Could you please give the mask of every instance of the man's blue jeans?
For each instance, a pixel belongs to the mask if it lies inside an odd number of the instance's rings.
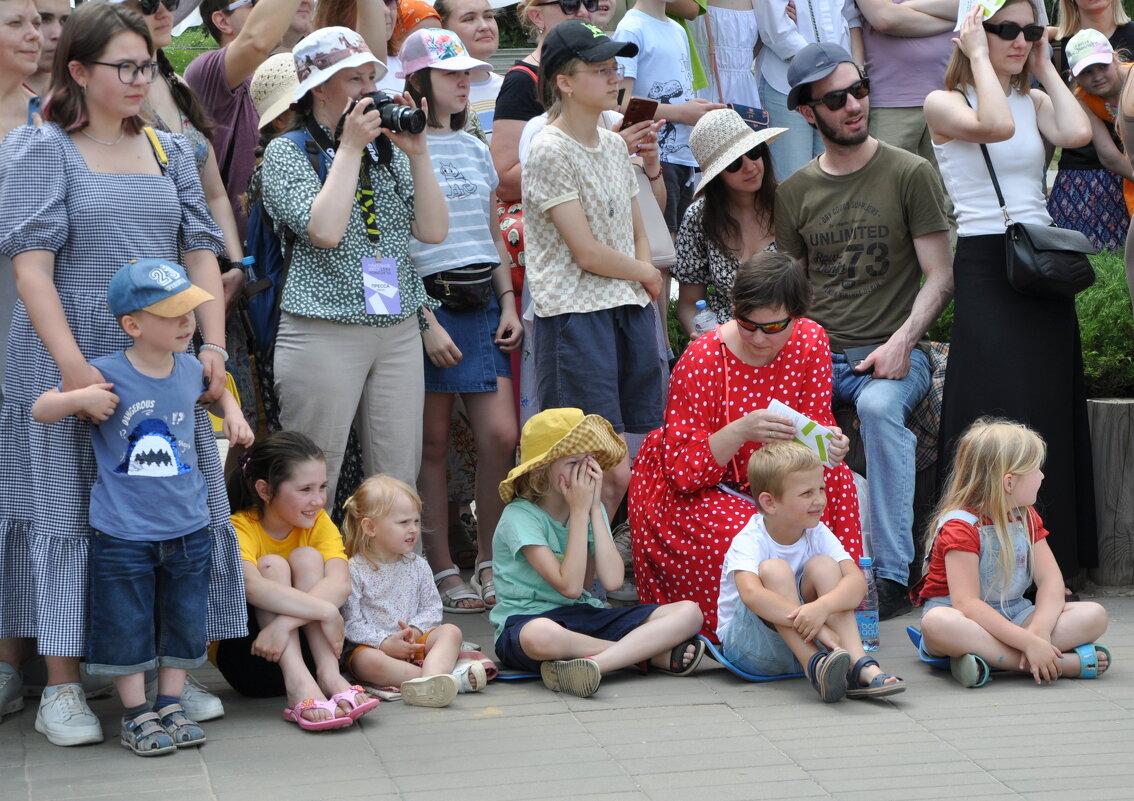
[[[851,371],[842,352],[832,352],[833,401],[835,406],[853,404],[857,411],[867,464],[870,547],[876,576],[908,586],[909,566],[914,557],[913,524],[916,437],[905,425],[906,418],[928,392],[931,382],[931,373],[928,357],[916,348],[911,352],[909,373],[902,380],[877,379]]]

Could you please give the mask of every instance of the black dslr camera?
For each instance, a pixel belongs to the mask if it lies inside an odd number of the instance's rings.
[[[420,109],[398,103],[389,93],[379,90],[362,96],[359,100],[369,96],[373,102],[373,108],[377,110],[380,115],[382,126],[394,133],[407,132],[411,134],[419,134],[425,129],[427,120],[424,112]]]

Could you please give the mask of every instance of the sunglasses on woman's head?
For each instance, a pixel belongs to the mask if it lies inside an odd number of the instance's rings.
[[[146,16],[152,16],[158,11],[159,5],[164,5],[166,9],[172,12],[178,8],[180,0],[138,0],[138,6],[141,13]]]
[[[1045,36],[1045,27],[1038,24],[1031,24],[1022,26],[1012,20],[994,24],[986,21],[982,23],[986,32],[991,33],[1006,41],[1014,41],[1022,32],[1026,42],[1038,42]]]
[[[831,91],[826,93],[816,100],[807,101],[807,105],[813,108],[821,103],[832,111],[837,111],[845,107],[849,95],[860,101],[868,96],[870,88],[870,78],[863,77],[845,89]]]
[[[743,329],[750,332],[754,332],[758,330],[768,335],[780,333],[790,325],[793,319],[792,317],[785,318],[781,320],[765,323],[759,323],[749,320],[738,313],[734,312],[734,318],[739,326]]]
[[[577,14],[581,5],[585,7],[587,11],[592,13],[596,11],[598,7],[599,0],[550,0],[537,4],[540,6],[559,5],[565,16],[573,16]]]
[[[742,159],[745,157],[754,162],[765,157],[768,151],[766,144],[761,143],[736,159],[724,168],[724,172],[733,173],[737,172],[743,167]]]

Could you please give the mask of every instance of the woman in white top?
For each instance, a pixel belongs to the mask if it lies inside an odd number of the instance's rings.
[[[1020,420],[1035,429],[1047,441],[1046,480],[1039,496],[1047,524],[1054,533],[1051,544],[1065,576],[1097,563],[1090,449],[1077,318],[1073,299],[1041,299],[1017,293],[1006,281],[1005,223],[980,146],[986,145],[1011,217],[1017,222],[1050,225],[1042,184],[1045,166],[1044,139],[1056,146],[1079,147],[1091,138],[1088,118],[1048,58],[1043,29],[1029,0],[1009,0],[986,22],[977,8],[964,19],[945,78],[946,90],[935,91],[926,98],[925,112],[937,159],[956,212],[959,236],[954,264],[955,314],[945,386],[940,442],[949,465],[954,442],[975,419],[988,414]],[[1030,88],[1033,74],[1048,91]]]
[[[472,58],[487,61],[499,48],[499,31],[494,11],[488,0],[436,0],[433,7],[441,17],[441,27],[456,32]],[[496,99],[503,81],[503,76],[489,69],[481,69],[471,72],[468,103],[471,111],[477,115],[482,131],[491,143]]]

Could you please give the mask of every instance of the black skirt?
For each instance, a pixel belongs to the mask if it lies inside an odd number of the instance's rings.
[[[1025,423],[1037,431],[1047,443],[1044,477],[1036,507],[1051,535],[1049,542],[1066,579],[1084,568],[1097,566],[1098,558],[1091,449],[1078,321],[1073,300],[1047,300],[1028,297],[1014,291],[1006,281],[1004,235],[959,237],[954,263],[955,313],[945,381],[940,443],[944,464],[951,465],[956,440],[973,421],[985,415],[1007,418]]]

